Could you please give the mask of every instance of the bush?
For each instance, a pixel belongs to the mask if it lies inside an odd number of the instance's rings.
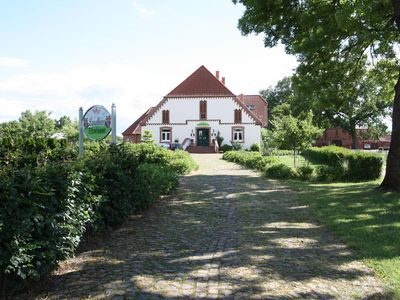
[[[260,148],[259,144],[254,143],[254,145],[253,143],[250,147],[250,151],[259,152],[260,152]]]
[[[323,166],[318,166],[316,169],[316,179],[317,181],[328,182],[338,181],[344,178],[344,171],[341,165],[331,166],[325,165],[321,165]]]
[[[228,151],[223,154],[223,159],[228,161],[237,163],[246,167],[262,171],[268,166],[275,163],[279,163],[279,159],[275,157],[267,157],[263,156],[258,152],[235,151]]]
[[[64,140],[55,140],[30,132],[31,136],[25,139],[17,122],[8,124],[0,124],[4,130],[0,132],[0,279],[2,288],[6,277],[11,282],[10,286],[29,278],[36,278],[46,275],[57,266],[60,261],[73,255],[85,231],[89,229],[95,231],[123,223],[134,211],[147,207],[162,195],[169,193],[177,188],[179,175],[187,173],[196,168],[196,164],[186,152],[180,151],[173,152],[152,144],[125,144],[109,146],[105,143],[86,143],[86,154],[82,160],[77,157],[77,145],[71,144]],[[52,123],[45,120],[50,132]]]
[[[223,152],[223,153],[228,151],[232,151],[233,149],[233,147],[232,146],[227,144],[222,144],[224,145],[220,146],[219,150]]]
[[[73,255],[75,250],[78,245],[88,223],[92,216],[92,207],[98,199],[89,192],[93,185],[92,178],[71,165],[53,163],[33,169],[29,167],[15,171],[3,169],[0,175],[0,268],[2,277],[13,279],[37,278],[46,275],[56,267],[58,262]]]
[[[282,163],[277,163],[269,166],[265,168],[264,173],[265,176],[269,178],[280,179],[289,179],[294,177],[294,174],[293,169]]]
[[[312,166],[308,165],[303,165],[305,166],[300,166],[296,168],[296,175],[299,179],[304,180],[310,180],[312,177],[314,170],[314,169]]]
[[[173,152],[153,144],[133,144],[127,143],[125,144],[108,146],[100,151],[95,158],[91,157],[86,158],[86,164],[91,173],[96,174],[96,188],[94,193],[99,196],[101,200],[95,210],[95,220],[92,225],[92,230],[100,230],[105,228],[123,223],[136,210],[145,208],[158,199],[160,195],[168,193],[176,188],[178,184],[178,175],[186,174],[197,167],[196,163],[192,160],[188,153],[178,150]]]
[[[353,151],[345,148],[333,146],[319,148],[315,147],[311,148],[304,153],[309,159],[318,163],[323,163],[328,165],[337,169],[341,168],[343,173],[341,176],[342,179],[358,181],[359,180],[372,180],[380,177],[383,164],[382,158],[378,155],[369,153]]]
[[[240,151],[243,147],[243,143],[239,142],[232,142],[234,141],[231,142],[232,148],[232,149],[236,151]]]
[[[280,163],[280,162],[279,158],[271,156],[267,157],[262,157],[262,159],[258,162],[257,169],[261,171],[263,171],[269,166],[273,164],[275,164]]]

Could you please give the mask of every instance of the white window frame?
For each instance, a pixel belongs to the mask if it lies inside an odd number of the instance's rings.
[[[170,143],[172,140],[172,129],[170,128],[162,128],[160,134],[160,142],[163,143]]]
[[[244,142],[244,128],[240,127],[241,128],[234,127],[232,130],[232,141],[235,142]],[[241,139],[239,139],[239,138],[241,134]]]

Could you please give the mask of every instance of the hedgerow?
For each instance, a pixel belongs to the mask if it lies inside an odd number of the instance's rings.
[[[223,154],[223,159],[234,162],[252,169],[256,169],[263,172],[265,176],[272,178],[286,179],[293,178],[298,178],[304,180],[314,180],[327,182],[345,180],[351,181],[370,180],[376,179],[380,177],[383,162],[380,156],[368,153],[360,152],[356,152],[343,148],[330,146],[321,148],[312,148],[305,153],[307,157],[315,162],[325,164],[317,167],[309,165],[301,166],[294,170],[280,162],[279,157],[269,156],[263,156],[258,152],[234,151],[228,151]]]
[[[87,143],[86,154],[82,160],[78,158],[76,143],[50,138],[56,130],[55,125],[43,112],[33,115],[29,112],[18,121],[0,124],[0,288],[4,294],[7,288],[12,288],[28,279],[40,278],[56,268],[59,262],[73,255],[84,233],[105,229],[122,223],[134,212],[147,207],[161,196],[169,193],[177,188],[179,175],[189,172],[197,166],[187,153],[170,151],[154,145],[144,144],[136,145],[125,143],[110,146],[105,143]],[[31,126],[32,121],[36,126]]]
[[[223,154],[223,159],[228,161],[237,163],[246,167],[259,170],[264,172],[269,166],[274,165],[280,163],[279,159],[275,157],[269,157],[271,156],[266,157],[261,155],[262,154],[258,152],[238,151],[228,151]]]
[[[311,148],[304,153],[309,159],[315,162],[325,164],[333,168],[330,172],[332,180],[349,180],[353,181],[372,180],[379,178],[381,174],[383,163],[381,156],[375,154],[357,151],[353,151],[345,148],[334,146],[328,146],[319,148],[315,147]],[[326,172],[328,170],[322,170],[322,173]]]

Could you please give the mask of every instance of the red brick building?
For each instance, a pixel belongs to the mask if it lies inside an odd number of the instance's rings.
[[[339,127],[334,128],[330,128],[326,129],[322,137],[316,140],[315,145],[319,147],[331,145],[335,145],[347,148],[352,148],[352,137],[350,133]],[[376,140],[362,139],[362,132],[364,132],[368,129],[357,129],[358,136],[357,145],[357,149],[383,149],[387,150],[390,146],[390,135],[386,135]]]

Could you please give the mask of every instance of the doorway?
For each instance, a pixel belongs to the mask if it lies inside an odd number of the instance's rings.
[[[210,132],[208,128],[200,128],[198,129],[197,130],[197,146],[209,146],[209,132]]]

